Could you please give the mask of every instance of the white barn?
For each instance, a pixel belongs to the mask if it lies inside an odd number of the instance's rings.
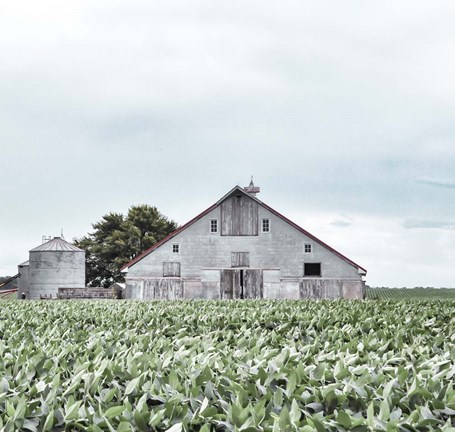
[[[126,283],[126,298],[135,299],[242,299],[255,298],[278,299],[333,299],[337,298],[364,299],[366,270],[259,200],[256,196],[260,189],[251,182],[247,188],[236,186],[213,205],[123,267]]]

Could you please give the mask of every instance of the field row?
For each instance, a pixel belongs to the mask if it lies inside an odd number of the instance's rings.
[[[381,300],[451,300],[455,301],[455,289],[443,288],[439,289],[433,288],[414,288],[410,289],[406,288],[367,288],[366,293],[366,298],[372,300],[380,299]]]

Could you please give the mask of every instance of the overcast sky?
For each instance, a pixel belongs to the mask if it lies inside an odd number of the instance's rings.
[[[367,283],[373,286],[455,286],[455,3],[451,1],[244,1],[56,0],[0,2],[0,275],[16,274],[18,264],[28,259],[28,250],[40,244],[42,235],[58,236],[62,227],[67,240],[87,234],[93,224],[109,211],[126,212],[131,205],[145,203],[157,206],[162,213],[182,224],[212,204],[235,185],[247,186],[252,174],[262,190],[258,197],[368,270]]]

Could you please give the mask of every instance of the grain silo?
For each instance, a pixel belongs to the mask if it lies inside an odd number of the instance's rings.
[[[29,298],[29,261],[27,261],[23,263],[18,265],[18,272],[19,276],[18,287],[17,297],[22,299],[22,294],[24,294],[25,298]]]
[[[34,299],[39,299],[42,297],[49,297],[56,298],[58,294],[58,287],[73,288],[78,288],[85,287],[85,251],[71,244],[59,237],[54,238],[31,250],[29,256],[29,289],[27,298]]]

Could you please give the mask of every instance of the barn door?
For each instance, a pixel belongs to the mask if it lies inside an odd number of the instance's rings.
[[[221,271],[220,285],[221,293],[221,299],[244,299],[263,298],[263,283],[262,270],[258,269],[226,269]]]
[[[229,269],[223,269],[220,273],[220,295],[221,299],[236,299],[241,297],[241,270]]]
[[[263,298],[263,275],[262,270],[258,269],[246,269],[243,273],[243,284],[244,298],[249,299]]]

